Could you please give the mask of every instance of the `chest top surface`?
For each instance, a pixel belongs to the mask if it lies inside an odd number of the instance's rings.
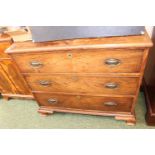
[[[12,39],[9,35],[5,34],[0,34],[0,43],[3,42],[8,42],[12,41]]]
[[[101,48],[105,49],[116,48],[143,48],[150,47],[152,46],[152,42],[148,35],[146,33],[145,35],[133,36],[117,37],[99,38],[94,38],[80,39],[64,40],[48,42],[40,43],[33,43],[32,41],[22,42],[13,43],[6,51],[6,53],[18,53],[37,52],[42,52],[46,51],[46,52],[50,51],[63,50],[82,49],[92,49]]]

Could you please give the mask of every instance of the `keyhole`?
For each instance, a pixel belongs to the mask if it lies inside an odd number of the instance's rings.
[[[79,101],[81,98],[81,96],[77,95],[76,97]]]
[[[72,53],[68,53],[67,56],[70,60],[72,57]]]

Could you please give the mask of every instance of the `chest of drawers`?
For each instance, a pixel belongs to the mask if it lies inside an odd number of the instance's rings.
[[[84,39],[80,39],[57,41],[42,43],[25,42],[21,43],[15,43],[6,51],[16,63],[27,82],[39,106],[39,112],[43,114],[47,114],[55,112],[66,112],[97,115],[110,116],[114,116],[116,120],[125,120],[129,124],[135,124],[136,120],[134,110],[145,66],[147,60],[148,50],[152,45],[152,43],[146,33],[145,35],[135,36],[119,37]]]

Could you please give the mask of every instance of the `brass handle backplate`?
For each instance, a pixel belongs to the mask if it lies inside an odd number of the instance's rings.
[[[36,68],[44,66],[42,65],[44,64],[38,61],[31,61],[30,64],[31,66]]]
[[[106,65],[113,66],[119,65],[121,62],[119,59],[111,58],[107,59],[106,58],[105,63]]]
[[[107,83],[105,84],[105,88],[111,89],[115,89],[118,88],[118,84],[113,82],[109,83]]]
[[[45,87],[46,87],[52,84],[51,81],[45,80],[40,80],[39,83],[41,85]]]
[[[104,105],[109,106],[117,106],[117,103],[112,101],[108,101],[110,102],[104,102]]]
[[[58,100],[53,98],[49,98],[51,99],[48,99],[48,103],[53,104],[57,104],[58,102]]]

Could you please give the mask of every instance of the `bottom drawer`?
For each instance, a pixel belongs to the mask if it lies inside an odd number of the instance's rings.
[[[34,95],[36,98],[40,106],[47,106],[55,108],[73,109],[88,110],[93,110],[111,112],[129,112],[131,111],[131,107],[133,102],[133,98],[127,97],[109,97],[97,96],[79,95],[62,94],[50,93],[34,93]]]

